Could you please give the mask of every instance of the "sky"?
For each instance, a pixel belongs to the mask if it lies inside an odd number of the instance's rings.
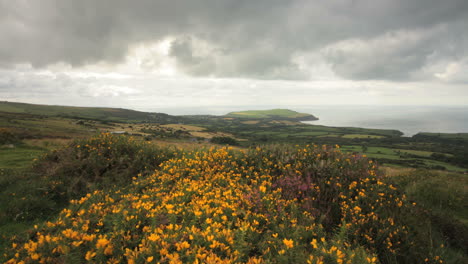
[[[140,110],[185,108],[198,109],[214,107],[271,107],[317,105],[468,105],[468,0],[462,0],[263,0],[142,0],[138,1],[126,0],[36,0],[0,0],[0,101],[13,101],[43,104],[120,107]]]

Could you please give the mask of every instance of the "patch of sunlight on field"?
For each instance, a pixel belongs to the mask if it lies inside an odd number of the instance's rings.
[[[373,135],[365,134],[348,134],[341,136],[344,138],[384,138],[384,136]]]

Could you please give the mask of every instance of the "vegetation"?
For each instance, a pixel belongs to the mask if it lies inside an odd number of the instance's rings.
[[[219,149],[188,151],[160,149],[155,160],[146,160],[145,164],[153,164],[152,168],[139,167],[142,159],[131,158],[121,163],[140,171],[137,177],[124,176],[118,165],[109,167],[109,159],[117,161],[131,153],[153,159],[156,153],[147,152],[146,147],[124,136],[103,135],[85,142],[76,142],[62,151],[75,153],[59,163],[74,158],[77,163],[67,164],[76,168],[107,168],[114,171],[106,175],[115,185],[103,184],[105,171],[100,174],[89,173],[81,175],[84,185],[92,189],[81,189],[82,196],[72,188],[58,189],[71,185],[62,181],[61,174],[40,172],[52,185],[42,196],[48,197],[61,192],[77,195],[57,217],[35,227],[33,231],[12,238],[5,254],[7,263],[28,262],[126,262],[135,263],[154,262],[253,263],[267,262],[326,263],[415,263],[420,262],[439,263],[444,253],[440,245],[434,246],[411,225],[420,211],[397,188],[383,180],[373,162],[357,155],[345,154],[336,148],[312,146],[295,147],[277,146],[247,150]],[[47,155],[35,166],[48,166],[56,157]],[[132,152],[133,147],[140,147],[141,151]]]
[[[0,262],[80,263],[84,262],[175,263],[179,262],[296,263],[467,263],[468,216],[466,171],[468,167],[467,139],[461,134],[434,134],[422,133],[410,138],[404,137],[396,130],[327,127],[303,124],[286,117],[252,118],[225,116],[172,116],[156,113],[161,119],[139,119],[134,116],[119,120],[78,111],[75,116],[58,114],[59,108],[52,108],[42,113],[13,110],[0,115],[0,241]],[[236,149],[218,147],[209,149],[213,144],[236,145]],[[6,112],[11,104],[0,103],[0,109]]]
[[[264,119],[282,119],[307,120],[318,120],[315,116],[309,114],[301,113],[294,111],[286,109],[274,109],[270,110],[254,110],[235,112],[228,113],[226,116],[231,117],[245,118]]]
[[[420,133],[410,138],[401,136],[402,132],[395,130],[370,129],[347,127],[330,127],[300,123],[307,115],[284,109],[236,112],[223,116],[174,116],[110,108],[83,108],[59,106],[48,106],[17,103],[0,102],[0,125],[8,134],[0,132],[0,141],[20,141],[26,139],[43,139],[58,138],[71,139],[90,136],[100,132],[125,133],[143,137],[147,140],[167,140],[191,142],[209,142],[214,137],[229,137],[235,139],[241,147],[249,147],[267,143],[310,144],[338,144],[369,156],[382,164],[407,167],[457,171],[468,171],[468,149],[464,147],[468,142],[467,133],[446,134],[440,133]],[[431,153],[426,155],[421,153]]]
[[[390,176],[385,179],[390,182],[403,191],[409,199],[417,203],[426,216],[419,219],[421,226],[431,226],[429,235],[433,237],[437,244],[443,242],[448,246],[445,250],[446,261],[449,263],[462,263],[467,260],[466,252],[468,252],[468,191],[466,187],[468,184],[468,178],[462,174],[415,169],[403,171],[387,172]]]
[[[212,143],[224,145],[228,145],[235,146],[239,145],[239,143],[236,139],[229,137],[213,137],[211,140]]]
[[[427,133],[418,133],[417,136],[420,137],[424,137],[435,138],[444,139],[463,140],[468,140],[468,133],[429,133],[425,132]]]
[[[150,113],[131,110],[118,108],[108,108],[86,107],[57,106],[49,105],[40,105],[9,102],[0,102],[0,112],[37,116],[58,117],[92,120],[101,120],[117,122],[138,122],[155,121],[164,122],[168,119],[171,120],[170,116],[166,114]]]

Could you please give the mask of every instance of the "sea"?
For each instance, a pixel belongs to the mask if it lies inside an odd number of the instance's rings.
[[[200,107],[155,108],[138,109],[150,112],[161,112],[174,115],[192,115],[199,114],[222,115],[232,111],[255,110],[279,108],[284,108],[311,114],[312,114],[320,119],[316,121],[306,121],[303,123],[339,127],[354,127],[384,129],[393,129],[401,131],[404,135],[409,137],[421,132],[448,133],[468,133],[468,106],[403,106],[347,105],[294,106],[273,106],[222,106]]]

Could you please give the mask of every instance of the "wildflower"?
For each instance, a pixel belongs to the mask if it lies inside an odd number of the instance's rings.
[[[291,239],[285,239],[287,238],[283,239],[283,242],[284,244],[288,249],[294,247],[294,241]]]
[[[92,260],[96,255],[96,252],[88,251],[85,256],[85,259],[88,261]]]
[[[318,245],[317,247],[317,240],[315,239],[313,239],[310,244],[312,245],[314,249],[317,249]]]
[[[105,238],[101,238],[97,240],[96,247],[96,248],[100,249],[98,248],[104,248],[111,242],[107,239]]]

